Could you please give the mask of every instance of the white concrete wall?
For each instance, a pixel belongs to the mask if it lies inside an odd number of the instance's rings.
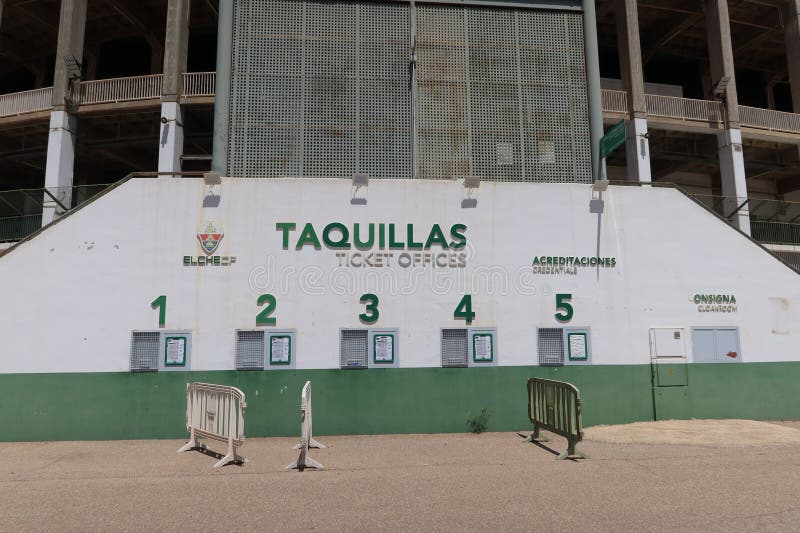
[[[590,326],[593,364],[648,363],[648,328],[656,326],[681,327],[739,325],[744,361],[800,360],[800,277],[755,245],[673,189],[612,187],[603,195],[604,213],[590,213],[591,188],[585,185],[481,183],[476,209],[462,209],[463,188],[456,182],[372,180],[367,191],[368,206],[351,205],[351,183],[339,180],[224,180],[219,207],[201,207],[206,190],[202,180],[165,178],[132,180],[0,258],[0,292],[3,296],[3,319],[0,323],[0,372],[127,371],[131,329],[157,329],[158,314],[149,303],[162,293],[167,296],[166,328],[193,330],[193,369],[232,369],[235,329],[255,327],[258,294],[269,292],[277,296],[276,327],[297,329],[297,368],[337,368],[339,327],[360,327],[361,294],[374,291],[380,298],[380,327],[400,328],[400,367],[434,367],[440,365],[439,328],[464,325],[452,317],[462,294],[472,293],[476,327],[497,327],[500,365],[525,365],[537,362],[536,327],[557,327],[554,293],[572,293],[575,312],[569,327]],[[313,222],[319,232],[329,222],[414,224],[423,239],[434,222],[448,234],[451,224],[466,223],[469,259],[467,269],[377,268],[384,278],[395,276],[400,287],[376,286],[376,279],[364,280],[357,268],[352,289],[335,289],[327,279],[348,279],[333,250],[293,249],[304,222]],[[577,276],[531,275],[532,257],[546,255],[617,257],[616,268],[581,269]],[[231,267],[185,267],[183,255],[203,256],[195,236],[207,220],[214,220],[225,232],[217,255],[238,257]],[[701,292],[735,294],[739,305],[737,314],[699,313],[689,295]],[[488,269],[508,276],[509,286],[490,291],[478,280]],[[297,222],[289,250],[284,250],[275,222]],[[441,272],[442,279],[468,284],[452,290],[434,290],[429,272]],[[412,276],[420,276],[410,289],[408,283]],[[288,279],[284,288],[276,278]]]

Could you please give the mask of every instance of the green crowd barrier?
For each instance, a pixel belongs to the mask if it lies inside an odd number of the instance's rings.
[[[566,382],[537,378],[530,378],[527,383],[528,395],[528,416],[533,425],[533,433],[527,438],[525,442],[546,442],[550,440],[540,435],[540,429],[546,430],[566,438],[568,442],[568,450],[556,457],[559,461],[571,457],[589,458],[586,454],[576,449],[576,444],[583,439],[580,391],[573,385]]]

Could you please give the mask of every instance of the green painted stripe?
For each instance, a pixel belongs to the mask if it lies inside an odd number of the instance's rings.
[[[800,419],[800,403],[793,397],[800,379],[800,363],[752,363],[748,364],[700,364],[688,366],[688,387],[666,387],[657,389],[654,402],[650,365],[545,367],[429,368],[354,370],[312,370],[253,372],[220,371],[135,374],[126,373],[0,374],[0,441],[91,440],[153,438],[177,438],[185,436],[185,382],[200,381],[238,386],[247,395],[246,432],[248,436],[286,436],[299,434],[300,389],[306,380],[313,381],[315,434],[355,434],[465,432],[467,412],[478,413],[483,406],[493,410],[488,430],[507,431],[528,429],[526,379],[533,376],[569,381],[579,387],[583,400],[585,426],[653,420],[655,407],[659,418],[677,417],[777,419]]]

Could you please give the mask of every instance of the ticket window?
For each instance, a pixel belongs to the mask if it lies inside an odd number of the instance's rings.
[[[154,330],[152,331],[132,331],[130,350],[130,372],[184,371],[191,370],[191,343],[192,335],[190,330]]]

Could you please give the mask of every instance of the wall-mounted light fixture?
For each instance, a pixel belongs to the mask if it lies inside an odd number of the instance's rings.
[[[464,176],[463,181],[464,197],[461,203],[461,208],[475,208],[477,205],[477,199],[474,195],[476,190],[480,187],[480,176]]]
[[[352,188],[351,205],[367,205],[367,198],[358,196],[359,189],[364,188],[368,188],[369,182],[369,176],[365,173],[355,173],[352,177]]]

